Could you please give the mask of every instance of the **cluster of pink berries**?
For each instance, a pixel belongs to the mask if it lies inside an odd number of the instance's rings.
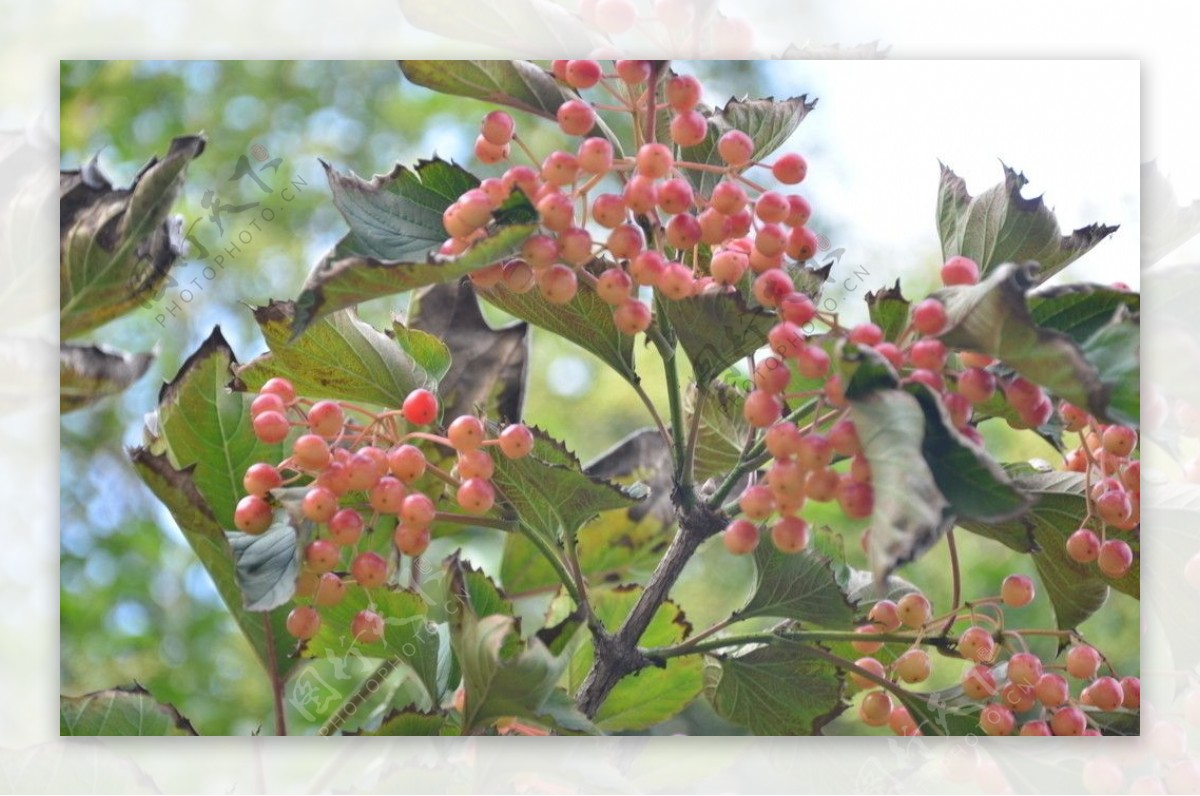
[[[1090,706],[1102,711],[1140,707],[1140,679],[1131,676],[1120,678],[1099,674],[1103,658],[1095,648],[1079,642],[1069,648],[1062,664],[1043,660],[1027,651],[1021,631],[1004,629],[1000,620],[980,608],[1019,608],[1029,605],[1035,597],[1034,583],[1024,575],[1009,575],[1004,581],[998,596],[972,601],[969,619],[975,623],[957,633],[953,650],[970,664],[960,683],[967,698],[982,703],[978,726],[988,735],[1101,735],[1081,706]],[[926,682],[932,673],[932,657],[920,647],[922,640],[939,635],[948,622],[957,622],[959,612],[935,619],[929,599],[915,591],[895,601],[877,601],[868,615],[868,622],[855,630],[865,636],[888,636],[909,645],[888,667],[873,656],[889,642],[877,638],[850,643],[863,656],[854,663],[861,672],[851,671],[847,679],[855,686],[866,691],[859,704],[858,717],[870,727],[888,727],[899,736],[922,734],[909,710],[882,683],[897,688]],[[1086,683],[1074,698],[1069,678]],[[1001,662],[1004,651],[1012,652]]]
[[[754,161],[754,143],[746,133],[734,129],[721,136],[716,145],[724,166],[680,160],[680,150],[706,140],[709,122],[698,109],[702,86],[692,75],[668,75],[662,85],[665,106],[671,113],[670,130],[644,132],[643,120],[658,112],[651,61],[618,60],[611,75],[595,60],[555,60],[552,71],[560,81],[581,91],[601,85],[620,104],[602,105],[572,98],[557,110],[558,127],[570,136],[585,136],[575,151],[553,151],[539,163],[517,136],[511,115],[495,110],[484,117],[474,153],[484,164],[506,161],[515,142],[535,165],[516,165],[465,193],[444,212],[444,226],[450,237],[440,250],[447,255],[461,254],[485,233],[493,213],[517,189],[535,205],[541,230],[524,242],[519,256],[477,270],[470,276],[477,288],[525,293],[537,288],[546,301],[561,305],[575,298],[580,280],[586,280],[612,308],[616,327],[630,336],[647,330],[654,318],[650,306],[638,298],[638,288],[649,288],[671,301],[709,292],[731,291],[749,270],[759,275],[753,290],[761,303],[774,309],[795,287],[784,269],[785,257],[801,263],[816,255],[818,238],[806,227],[812,209],[803,197],[766,189],[741,175],[750,165],[768,168],[779,183],[790,185],[803,181],[808,167],[802,155],[785,153],[770,164]],[[609,139],[587,135],[595,128],[598,109],[632,113],[638,138],[634,156],[616,157]],[[687,170],[719,173],[722,177],[708,196],[698,195],[684,174]],[[606,179],[618,187],[598,193]],[[702,246],[712,254],[708,262],[701,261]],[[593,266],[601,261],[607,265],[596,274]],[[593,237],[593,229],[604,230],[603,238]]]
[[[341,402],[299,398],[289,380],[274,377],[264,384],[249,408],[254,432],[263,443],[281,444],[297,430],[288,456],[278,463],[258,462],[247,467],[242,484],[248,494],[238,502],[234,517],[236,528],[248,534],[261,534],[271,526],[274,510],[270,497],[272,490],[295,483],[306,487],[299,509],[319,530],[303,551],[303,568],[297,582],[296,597],[308,601],[297,606],[288,617],[287,630],[298,639],[309,639],[321,628],[319,609],[340,603],[349,584],[368,590],[386,585],[391,575],[388,560],[374,551],[357,549],[382,516],[396,517],[393,544],[398,554],[417,557],[429,546],[431,525],[439,519],[467,520],[491,510],[497,495],[491,480],[496,466],[486,447],[496,446],[507,459],[529,455],[535,442],[531,430],[522,424],[507,425],[494,440],[488,438],[486,424],[476,416],[464,415],[452,420],[444,435],[409,429],[429,426],[438,418],[438,399],[426,389],[412,390],[399,410],[375,413]],[[384,619],[373,610],[363,610],[352,620],[351,635],[366,644],[382,638]],[[456,466],[448,473],[429,462],[417,442],[430,442],[454,450],[457,455]],[[446,485],[454,490],[454,501],[465,517],[440,511],[437,502]],[[429,472],[440,487],[437,498],[418,488],[416,482]]]
[[[1135,457],[1139,442],[1136,430],[1117,424],[1103,425],[1083,410],[1065,402],[1060,405],[1059,412],[1066,431],[1079,434],[1081,444],[1067,455],[1066,465],[1068,470],[1084,473],[1087,487],[1088,512],[1079,529],[1069,536],[1066,542],[1066,551],[1071,558],[1080,563],[1094,563],[1105,576],[1115,579],[1124,576],[1132,567],[1134,556],[1131,546],[1121,538],[1107,538],[1110,530],[1118,535],[1127,534],[1140,526],[1140,460]],[[1088,525],[1093,522],[1099,529],[1099,534]]]

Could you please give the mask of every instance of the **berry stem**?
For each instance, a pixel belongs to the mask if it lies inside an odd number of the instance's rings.
[[[663,439],[667,449],[671,449],[671,440],[670,435],[662,418],[652,400],[640,383],[634,383],[633,387],[636,393],[646,407]]]
[[[385,681],[394,673],[401,663],[400,658],[389,658],[381,662],[362,682],[352,695],[345,701],[336,710],[317,731],[317,736],[328,736],[337,732],[351,716],[353,716],[367,699],[379,690]]]
[[[589,612],[591,607],[585,608],[584,597],[578,589],[573,576],[561,558],[547,540],[543,539],[537,532],[522,522],[521,524],[526,530],[525,536],[535,545],[551,565],[560,581],[577,606]]]
[[[267,657],[269,662],[267,668],[271,682],[275,719],[276,736],[284,736],[288,735],[286,720],[286,714],[284,700],[284,680],[280,677],[278,668],[275,645],[274,630],[269,613],[262,613]]]
[[[650,75],[647,81],[647,87],[645,93],[645,143],[652,143],[656,141],[657,98],[660,75],[667,62],[661,61],[653,61],[650,65]]]
[[[535,169],[541,169],[541,163],[529,147],[520,136],[514,134],[512,139],[526,156],[530,161],[532,165]]]
[[[942,635],[948,634],[956,619],[957,610],[961,603],[961,571],[953,527],[946,534],[952,577],[952,610],[951,615],[942,630]]]

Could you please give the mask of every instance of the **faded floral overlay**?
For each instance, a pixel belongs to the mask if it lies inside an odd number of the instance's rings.
[[[815,790],[842,792],[997,792],[1187,793],[1200,790],[1200,657],[1194,610],[1200,589],[1200,325],[1200,169],[1186,118],[1194,102],[1176,102],[1197,70],[1192,40],[1120,19],[1098,20],[1077,3],[1040,15],[1040,2],[978,12],[940,4],[896,10],[891,3],[857,3],[854,12],[786,2],[732,3],[713,0],[497,0],[448,4],[427,0],[339,3],[337,19],[316,21],[326,10],[318,3],[190,4],[163,2],[146,14],[120,3],[69,3],[43,8],[24,3],[14,13],[3,46],[5,100],[0,109],[0,309],[0,433],[10,453],[1,489],[9,509],[0,591],[7,609],[0,614],[0,789],[17,792],[514,791],[521,792]],[[59,159],[55,130],[55,59],[98,53],[144,58],[152,54],[393,57],[403,44],[406,58],[462,55],[722,58],[1104,57],[1142,57],[1145,86],[1142,242],[1146,326],[1144,447],[1143,652],[1143,737],[1086,743],[1044,739],[1035,745],[970,737],[941,739],[741,739],[628,738],[556,739],[552,756],[535,741],[502,747],[479,739],[406,739],[388,744],[325,740],[207,739],[202,747],[143,738],[59,742],[54,720],[57,685],[56,611],[57,540],[53,493],[58,428],[51,365],[58,333],[52,310],[57,215],[53,182]],[[318,699],[340,689],[336,665],[331,678],[305,685],[297,700]],[[53,49],[39,53],[28,40]]]

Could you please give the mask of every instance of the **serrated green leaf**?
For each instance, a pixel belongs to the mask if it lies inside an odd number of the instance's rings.
[[[843,675],[834,665],[812,654],[805,645],[779,639],[739,654],[714,658],[705,671],[706,693],[715,711],[721,716],[762,736],[799,735],[819,735],[822,727],[845,710]]]
[[[143,448],[136,448],[130,454],[134,469],[153,494],[167,507],[186,540],[209,575],[232,617],[244,634],[260,661],[269,672],[275,666],[284,678],[295,664],[286,642],[286,608],[277,609],[267,614],[270,620],[264,621],[263,614],[245,611],[241,589],[237,584],[236,567],[227,536],[193,482],[191,472],[175,470],[164,454],[155,454]],[[267,642],[268,625],[275,641]],[[275,653],[274,659],[269,653],[273,645]]]
[[[1127,310],[1118,310],[1113,320],[1090,337],[1083,345],[1083,354],[1090,363],[1095,366],[1106,391],[1107,413],[1114,421],[1136,428],[1140,425],[1140,323],[1138,319],[1129,315]]]
[[[850,416],[855,424],[864,455],[870,465],[874,498],[867,558],[874,574],[880,582],[898,565],[915,559],[938,541],[953,524],[954,519],[950,505],[940,491],[922,450],[926,431],[924,412],[916,398],[901,390],[884,389],[859,395],[850,400]]]
[[[319,317],[373,299],[455,280],[516,252],[527,237],[537,229],[536,212],[525,195],[515,191],[495,212],[486,236],[474,242],[467,251],[456,257],[444,257],[435,252],[447,238],[441,214],[465,191],[478,185],[478,179],[456,165],[438,159],[421,162],[413,172],[399,165],[389,174],[366,182],[354,175],[343,175],[326,166],[335,201],[352,230],[312,269],[296,302],[293,336],[298,336]]]
[[[245,493],[242,483],[246,468],[257,462],[279,462],[282,458],[282,445],[260,442],[254,433],[249,412],[250,394],[231,392],[228,387],[237,360],[217,327],[207,340],[185,361],[176,377],[162,388],[159,395],[158,428],[173,467],[178,470],[193,468],[192,479],[222,528],[234,529],[233,515],[236,504]]]
[[[196,729],[173,706],[160,703],[145,689],[136,685],[94,692],[78,697],[60,697],[60,736],[197,736]]]
[[[436,377],[410,355],[399,342],[361,320],[350,310],[327,315],[308,328],[305,334],[293,342],[289,341],[296,307],[290,302],[274,302],[254,309],[254,315],[270,351],[235,369],[239,379],[251,390],[257,390],[271,377],[285,377],[291,381],[300,395],[393,407],[399,407],[411,391],[418,388],[437,389]]]
[[[677,715],[703,688],[702,661],[698,656],[684,656],[669,659],[664,668],[649,667],[620,680],[592,718],[598,728],[607,732],[645,729]],[[692,631],[681,610],[673,602],[667,601],[659,606],[639,641],[639,645],[646,648],[670,646],[683,640]],[[641,587],[624,586],[613,589],[594,589],[589,595],[595,615],[609,631],[615,631],[624,621],[636,603],[642,591]],[[574,654],[570,663],[570,679],[573,691],[581,683],[595,660],[594,643],[589,639]]]
[[[633,356],[634,338],[620,332],[615,326],[612,308],[600,298],[589,284],[580,281],[577,293],[571,301],[558,305],[550,304],[535,290],[525,293],[516,293],[501,286],[477,291],[480,296],[494,306],[515,317],[533,324],[575,344],[597,357],[627,381],[634,384],[638,383]]]
[[[1019,490],[1003,468],[980,446],[967,439],[954,425],[939,395],[924,384],[914,383],[905,386],[905,390],[916,398],[925,416],[925,433],[922,445],[922,454],[932,473],[938,489],[950,504],[950,510],[961,518],[995,522],[1014,518],[1024,513],[1031,504],[1031,500]]]
[[[711,293],[663,303],[680,344],[691,362],[697,383],[708,384],[730,366],[750,355],[765,344],[768,332],[779,322],[776,315],[762,308],[751,308],[739,293]]]
[[[409,310],[409,325],[441,340],[450,349],[451,367],[439,379],[438,389],[445,416],[455,417],[482,409],[484,415],[500,422],[516,422],[522,418],[530,350],[530,325],[519,321],[494,330],[484,317],[470,280],[432,286],[414,295]]]
[[[440,382],[452,365],[452,357],[450,349],[444,341],[433,335],[419,329],[407,327],[397,319],[393,321],[393,333],[396,341],[409,357],[436,382]]]
[[[553,76],[540,67],[528,61],[516,60],[400,60],[399,64],[403,75],[415,84],[442,93],[471,98],[528,112],[555,121],[558,108],[567,101],[579,96],[558,83]],[[607,137],[619,152],[619,142],[598,117],[597,123],[587,135]]]
[[[1139,536],[1137,532],[1115,534],[1131,544],[1135,551],[1134,565],[1124,577],[1111,581],[1103,576],[1095,566],[1076,562],[1065,553],[1065,540],[1078,528],[1087,511],[1084,494],[1085,480],[1081,473],[1053,471],[1019,476],[1015,480],[1018,486],[1035,498],[1035,504],[1026,517],[1019,520],[1001,523],[960,522],[963,529],[1002,541],[1017,550],[1031,550],[1036,570],[1054,609],[1058,626],[1063,629],[1074,628],[1105,604],[1109,585],[1135,598],[1139,596],[1140,572]]]
[[[815,105],[816,101],[808,102],[807,95],[777,101],[772,98],[739,100],[732,99],[723,107],[711,111],[708,116],[708,130],[705,140],[694,146],[681,148],[681,160],[721,167],[726,166],[716,147],[720,137],[732,130],[739,130],[747,134],[754,144],[753,161],[766,159],[777,149],[784,144]],[[691,169],[685,172],[697,193],[707,196],[723,177],[718,173]]]
[[[853,623],[855,616],[855,604],[849,601],[830,559],[813,551],[790,554],[781,552],[772,544],[763,542],[756,547],[754,554],[756,569],[755,589],[748,603],[732,615],[738,620],[754,617],[769,617],[789,619],[830,627],[844,627]]]
[[[482,571],[461,558],[461,551],[456,551],[444,562],[446,576],[442,581],[446,589],[441,606],[433,606],[434,615],[447,611],[452,604],[451,599],[458,593],[464,594],[471,609],[478,616],[488,616],[494,614],[513,615],[514,611],[512,603],[505,593]]]
[[[424,712],[407,709],[400,711],[394,711],[384,718],[378,728],[370,731],[348,732],[344,735],[361,736],[439,736],[457,733],[447,733],[451,726],[445,714]]]
[[[145,353],[133,354],[100,346],[85,346],[62,343],[60,347],[60,413],[64,414],[89,405],[128,388],[144,374],[153,360],[153,355]]]
[[[521,641],[513,618],[501,615],[478,617],[466,609],[462,614],[453,637],[456,654],[462,671],[465,690],[465,702],[462,727],[464,735],[481,729],[498,719],[506,717],[536,718],[552,693],[566,663],[566,659],[554,656],[536,638],[526,644]]]
[[[302,654],[306,657],[344,659],[352,656],[373,659],[397,659],[413,670],[424,687],[432,706],[440,705],[447,688],[452,666],[446,626],[429,622],[427,597],[412,591],[380,588],[368,591],[357,587],[350,587],[341,602],[321,609],[321,625],[316,635],[305,643]],[[380,641],[369,644],[359,641],[350,630],[356,613],[370,608],[384,618],[384,635]]]
[[[603,480],[586,475],[577,458],[559,442],[540,429],[533,428],[535,443],[533,451],[521,459],[497,458],[493,481],[505,500],[517,513],[523,529],[540,537],[555,547],[561,544],[564,534],[575,534],[582,525],[602,511],[632,507],[645,496],[644,490],[627,489]]]
[[[300,571],[300,552],[303,542],[301,537],[310,538],[312,531],[312,523],[284,508],[275,509],[272,525],[264,533],[256,535],[234,532],[228,533],[228,541],[234,557],[237,580],[243,596],[243,607],[248,611],[260,612],[272,610],[290,601],[295,592],[296,579]]]
[[[1105,379],[1081,348],[1067,334],[1038,326],[1033,320],[1026,302],[1026,291],[1032,283],[1032,272],[1027,268],[1008,263],[994,269],[985,280],[974,286],[944,288],[931,295],[945,303],[949,321],[940,339],[950,347],[983,353],[998,359],[1021,375],[1058,396],[1086,409],[1099,418],[1109,418],[1110,393],[1125,376],[1119,370]],[[1108,344],[1104,343],[1093,355],[1108,353]]]
[[[60,198],[60,332],[63,340],[97,328],[137,306],[162,285],[184,248],[181,219],[167,215],[182,187],[187,165],[204,151],[205,141],[203,136],[186,136],[173,139],[163,159],[154,158],[140,171],[129,189],[113,189],[94,162],[77,171],[62,171]]]
[[[732,386],[719,382],[710,385],[709,393],[701,409],[700,423],[695,449],[694,476],[698,484],[709,478],[724,477],[739,463],[747,439],[752,430],[743,414],[744,396]],[[696,391],[694,384],[689,390],[685,399],[685,421],[688,426],[693,422]]]
[[[1140,294],[1101,285],[1081,283],[1075,283],[1036,291],[1029,294],[1027,300],[1031,318],[1037,325],[1067,334],[1077,343],[1082,344],[1114,318],[1118,308],[1123,307],[1135,315],[1140,311]]]
[[[1041,196],[1029,200],[1020,195],[1027,181],[1024,175],[1004,165],[1004,181],[973,198],[968,192],[965,182],[946,166],[942,164],[937,205],[937,225],[942,244],[943,260],[961,254],[975,260],[984,276],[1003,263],[1037,261],[1036,280],[1042,282],[1060,271],[1114,232],[1118,227],[1095,224],[1075,230],[1071,235],[1063,236],[1055,215],[1045,204]]]
[[[893,287],[867,293],[865,297],[871,321],[882,329],[886,341],[895,343],[908,325],[911,303],[902,295],[899,278]]]

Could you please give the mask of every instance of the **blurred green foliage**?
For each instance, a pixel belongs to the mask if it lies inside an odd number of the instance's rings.
[[[156,392],[218,323],[243,362],[265,349],[247,306],[296,296],[309,268],[346,229],[330,201],[319,158],[366,176],[437,154],[484,174],[470,152],[483,103],[442,96],[405,84],[392,62],[120,62],[64,61],[61,66],[62,168],[76,168],[95,154],[114,185],[124,185],[175,136],[204,131],[207,151],[193,164],[177,208],[199,245],[175,268],[176,285],[158,299],[99,330],[92,338],[131,351],[154,350],[158,358],[148,374],[123,395],[63,418],[61,430],[61,690],[71,695],[136,680],[186,715],[202,734],[252,733],[270,718],[269,684],[208,579],[169,516],[140,483],[128,463],[123,447],[140,442],[144,415],[156,405]],[[528,418],[570,444],[585,461],[649,422],[630,386],[594,358],[566,342],[538,332],[526,408]],[[710,544],[687,570],[674,594],[697,629],[721,618],[748,593],[749,561],[732,561]],[[687,65],[711,86],[714,99],[736,94],[789,96],[807,86],[780,85],[769,62]],[[995,594],[1005,574],[1032,571],[1029,561],[997,545],[961,534],[967,597]],[[1130,598],[1114,594],[1111,606],[1085,624],[1083,631],[1111,642],[1105,649],[1122,672],[1138,670],[1138,605]],[[951,585],[945,544],[902,573],[921,585],[937,605],[949,605]],[[1054,458],[1053,450],[1030,435],[1015,435],[991,422],[983,429],[1000,460]],[[699,703],[656,732],[736,732]],[[520,130],[534,151],[547,152],[559,142],[554,126],[518,115]],[[651,350],[637,350],[649,395],[665,405],[662,377]],[[855,303],[874,285],[868,274],[835,295],[851,318],[866,315]],[[498,571],[500,542],[490,534],[472,547],[475,559],[492,573]],[[390,298],[364,304],[362,316],[379,327],[404,301]],[[912,263],[931,265],[937,255],[932,208],[928,252],[912,253]],[[828,142],[805,137],[806,152],[846,158]],[[962,664],[951,662],[934,670],[937,685],[956,681]],[[861,567],[857,532],[843,524],[845,548]],[[213,196],[224,206],[259,205],[221,214],[222,230],[210,216]],[[869,733],[859,722],[842,717],[827,732]],[[1034,624],[1051,624],[1045,600],[1025,610]],[[932,285],[933,270],[905,281],[912,294]],[[243,156],[266,188],[247,176],[230,180]],[[821,231],[837,241],[836,208],[829,208]],[[224,268],[204,271],[224,251]],[[842,263],[846,276],[861,264]],[[430,554],[453,550],[441,542]]]

